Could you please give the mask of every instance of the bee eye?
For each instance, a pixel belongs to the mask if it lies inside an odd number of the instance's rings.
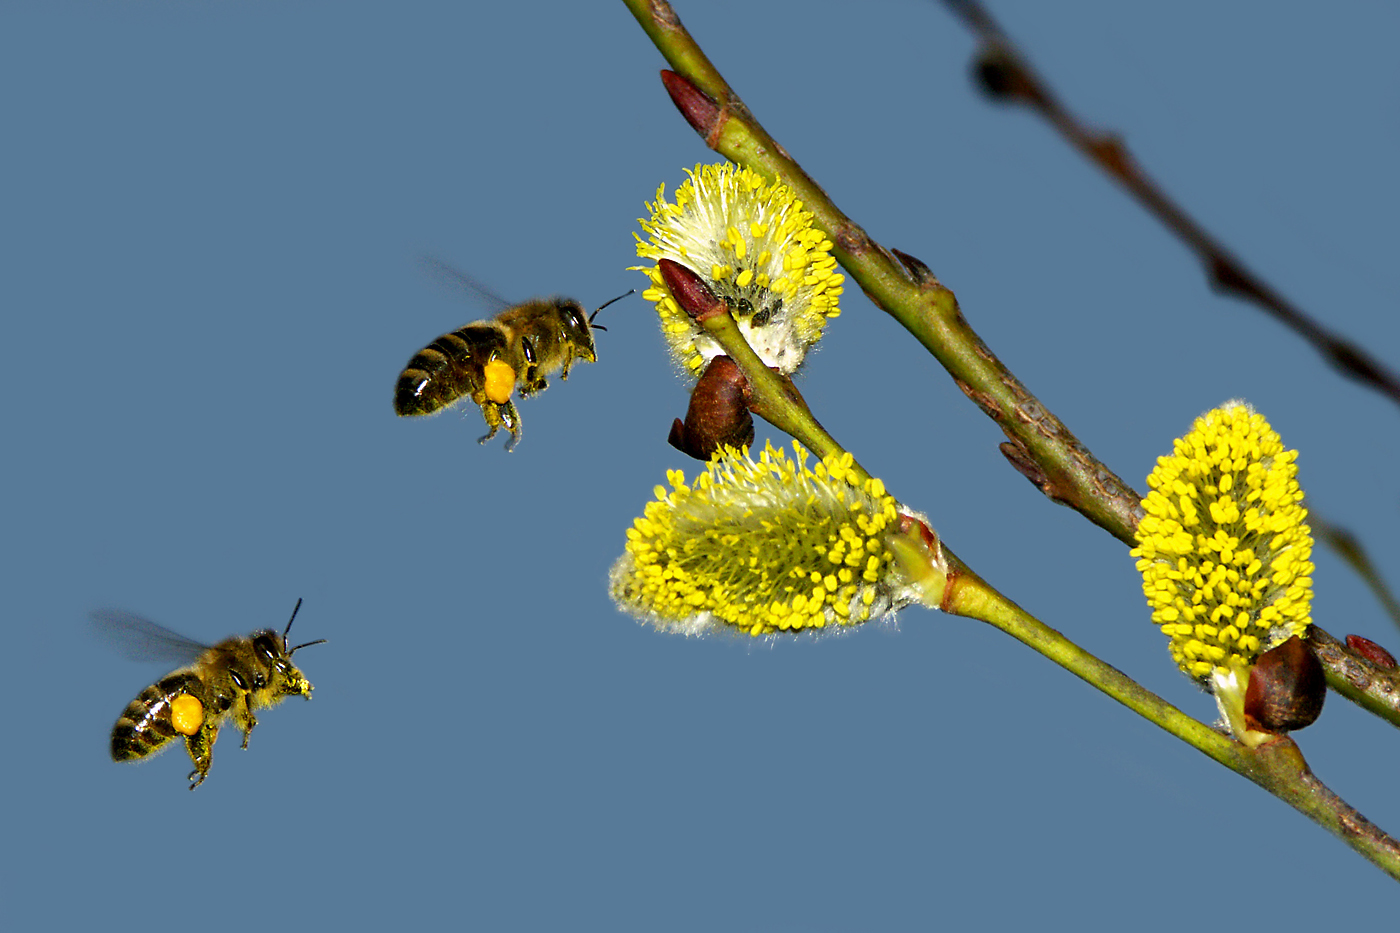
[[[280,653],[272,640],[266,637],[259,637],[254,640],[254,644],[256,652],[268,661],[273,661]]]

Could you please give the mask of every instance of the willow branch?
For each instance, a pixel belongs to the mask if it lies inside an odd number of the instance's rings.
[[[968,325],[951,290],[942,285],[924,263],[898,251],[884,249],[833,204],[827,195],[762,127],[685,30],[672,8],[662,0],[623,0],[678,75],[663,71],[663,80],[677,107],[709,146],[730,159],[790,186],[832,238],[836,257],[876,305],[896,319],[946,368],[959,388],[1002,428],[1008,439],[999,447],[1014,467],[1052,499],[1069,506],[1129,546],[1135,544],[1136,525],[1141,513],[1139,495],[1099,460],[1004,365]],[[1378,682],[1371,679],[1366,708],[1400,727],[1400,713],[1378,689]],[[837,448],[833,439],[821,440],[819,433],[798,433],[759,413],[821,454]],[[1336,660],[1323,657],[1330,685],[1353,683]],[[761,386],[770,380],[740,363],[753,384]],[[1357,687],[1341,693],[1354,698]]]
[[[996,357],[962,318],[955,296],[918,261],[884,249],[844,213],[761,126],[696,45],[667,3],[626,0],[631,11],[689,88],[667,81],[674,100],[708,145],[735,162],[787,184],[833,240],[833,254],[874,302],[901,323],[948,370],[961,390],[998,423],[1009,440],[1000,447],[1013,465],[1052,499],[1070,506],[1125,542],[1132,543],[1139,496],[1094,456]]]
[[[837,258],[874,302],[908,329],[952,374],[959,387],[1002,427],[1010,441],[1002,447],[1012,463],[1053,498],[1071,506],[1128,544],[1141,510],[1137,494],[1102,464],[1007,370],[966,323],[953,296],[921,262],[879,246],[832,203],[825,193],[757,122],[684,28],[665,0],[624,0],[643,29],[679,74],[663,77],[675,103],[708,145],[730,159],[790,186],[832,238]],[[1257,783],[1331,831],[1392,876],[1400,879],[1400,846],[1315,779],[1292,741],[1284,738],[1250,751],[1175,709],[1009,602],[949,554],[962,572],[962,604],[950,595],[948,610],[990,622],[1205,753]],[[756,359],[726,313],[727,329],[721,321],[711,329],[753,383],[763,387],[770,374]],[[800,429],[815,437],[821,426],[813,420]]]
[[[1195,720],[1021,609],[981,579],[948,551],[951,569],[946,578],[939,607],[951,613],[984,621],[1007,633],[1154,724],[1271,793],[1334,834],[1390,876],[1400,881],[1400,845],[1315,778],[1294,741],[1284,735],[1253,750]]]
[[[1357,344],[1330,330],[1285,298],[1200,225],[1144,171],[1118,134],[1091,128],[1061,104],[1048,84],[1037,73],[979,0],[944,0],[945,4],[978,36],[982,46],[974,69],[984,90],[994,98],[1025,104],[1049,122],[1067,142],[1116,181],[1200,259],[1210,284],[1218,291],[1251,302],[1302,337],[1336,370],[1400,404],[1400,377]]]
[[[934,576],[928,604],[951,614],[985,621],[1027,645],[1154,724],[1268,790],[1348,842],[1358,853],[1400,880],[1400,846],[1312,776],[1296,744],[1285,736],[1252,750],[1187,715],[1021,609],[976,574],[942,540],[939,549],[944,569]],[[749,384],[753,407],[771,423],[805,443],[820,456],[843,452],[837,443],[814,418],[789,381],[764,365],[738,328],[727,306],[710,291],[698,274],[677,263],[662,258],[662,274],[677,301],[733,359]],[[862,480],[869,476],[857,463],[852,466]]]
[[[1309,627],[1307,639],[1317,654],[1325,670],[1328,684],[1334,691],[1395,726],[1400,727],[1400,672],[1393,668],[1387,669],[1329,634],[1315,624]]]

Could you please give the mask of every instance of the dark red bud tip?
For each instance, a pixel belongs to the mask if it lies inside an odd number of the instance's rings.
[[[719,118],[720,109],[714,100],[702,92],[689,80],[674,72],[663,69],[660,74],[664,85],[673,102],[686,120],[702,138],[708,140]]]
[[[1320,714],[1326,694],[1325,673],[1314,652],[1299,637],[1295,636],[1282,644],[1261,655],[1250,672],[1244,705],[1246,724],[1263,732],[1282,733],[1304,728],[1314,722]]]
[[[904,267],[913,281],[920,284],[929,283],[937,283],[937,279],[928,265],[916,257],[892,248],[891,251]]]
[[[682,419],[676,418],[673,422],[668,438],[668,443],[674,448],[698,459],[704,459],[691,452],[692,444]]]
[[[1016,57],[999,48],[985,48],[972,64],[972,76],[983,93],[995,101],[1011,101],[1043,106],[1046,102],[1043,91],[1036,84],[1036,80]]]
[[[668,259],[659,259],[658,266],[664,281],[672,295],[683,310],[699,324],[710,317],[727,312],[727,306],[715,296],[703,279],[687,267]]]
[[[975,82],[989,98],[999,101],[1033,100],[1035,96],[1025,73],[1019,62],[999,48],[992,47],[983,49],[972,65],[972,71]]]
[[[1027,449],[1018,441],[1008,441],[1000,443],[999,450],[1013,467],[1035,486],[1043,491],[1049,491],[1050,481],[1041,467],[1036,463]],[[971,396],[985,411],[989,410],[980,394]],[[999,417],[1002,410],[988,397],[987,402],[991,406],[990,410],[996,412]]]
[[[728,356],[718,356],[711,361],[693,390],[685,421],[675,419],[668,440],[673,447],[699,460],[708,460],[721,445],[740,447],[752,445],[754,437],[754,423],[746,403],[747,381],[735,363]]]
[[[1347,646],[1355,653],[1365,658],[1376,666],[1386,670],[1394,670],[1398,667],[1396,660],[1391,653],[1376,643],[1359,635],[1346,635]]]
[[[928,548],[933,549],[938,545],[937,537],[927,525],[918,518],[899,512],[898,520],[900,532],[907,535],[912,534],[917,534]]]

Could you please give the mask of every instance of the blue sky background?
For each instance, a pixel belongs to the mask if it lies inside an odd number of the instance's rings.
[[[1174,930],[1201,922],[1266,928],[1393,917],[1395,884],[1297,813],[982,624],[910,609],[894,625],[797,645],[664,636],[614,611],[604,584],[627,527],[670,468],[696,469],[664,442],[688,395],[664,354],[651,307],[635,297],[606,310],[598,362],[520,406],[526,435],[514,454],[477,446],[479,413],[397,420],[390,399],[398,369],[434,336],[485,314],[421,270],[423,254],[458,265],[510,299],[564,292],[592,307],[637,284],[631,233],[658,185],[713,157],[672,109],[656,76],[664,63],[621,4],[12,2],[0,9],[0,86],[5,128],[0,259],[6,322],[0,378],[9,406],[2,538],[9,650],[0,917],[8,929],[292,926],[656,930],[829,930],[1031,925]],[[1353,529],[1396,582],[1400,409],[1328,370],[1309,347],[1250,307],[1210,292],[1190,255],[1030,114],[988,105],[967,82],[972,37],[935,3],[680,2],[678,13],[759,118],[873,237],[927,261],[989,345],[1103,460],[1136,486],[1201,410],[1246,396],[1300,452],[1301,479],[1315,509]],[[1123,133],[1151,172],[1245,260],[1299,304],[1400,368],[1395,295],[1400,11],[1390,5],[1006,3],[993,8],[1072,108]],[[898,326],[852,289],[800,384],[823,424],[984,576],[1045,621],[1194,715],[1211,719],[1214,705],[1174,670],[1122,545],[1033,490],[996,451],[1002,436]],[[317,697],[266,712],[246,754],[226,735],[207,784],[188,794],[180,750],[136,767],[110,763],[106,735],[125,703],[164,670],[123,660],[87,632],[90,609],[124,607],[206,641],[283,623],[297,596],[306,599],[294,636],[331,640],[299,656]],[[1334,697],[1299,743],[1320,777],[1384,828],[1400,833],[1400,734]],[[1314,617],[1337,637],[1355,631],[1395,648],[1400,638],[1352,574],[1319,549]]]

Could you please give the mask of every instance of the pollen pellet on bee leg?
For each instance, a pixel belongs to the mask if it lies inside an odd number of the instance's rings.
[[[171,701],[171,723],[175,730],[184,735],[195,735],[201,728],[204,721],[204,708],[202,703],[195,697],[188,694],[180,694]]]
[[[484,382],[484,392],[489,399],[498,404],[503,404],[509,400],[516,384],[516,374],[514,369],[504,361],[498,359],[489,361],[483,368]]]

